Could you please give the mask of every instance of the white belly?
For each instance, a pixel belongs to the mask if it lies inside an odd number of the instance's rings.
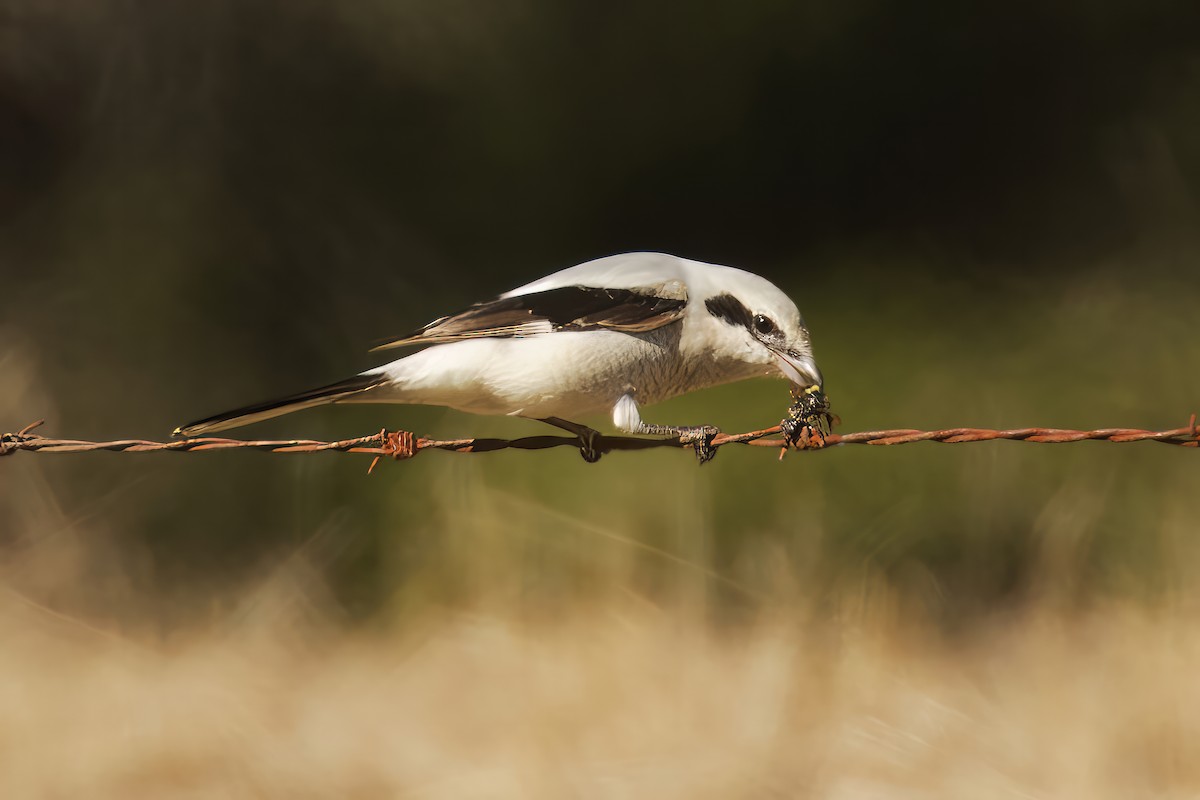
[[[636,335],[609,331],[565,332],[526,338],[490,338],[437,345],[379,368],[392,382],[372,394],[371,400],[438,405],[478,414],[573,418],[581,415],[609,411],[622,395],[632,392],[640,404],[651,404],[699,388],[751,376],[743,363],[722,368],[710,361],[685,358],[679,347],[678,325]]]

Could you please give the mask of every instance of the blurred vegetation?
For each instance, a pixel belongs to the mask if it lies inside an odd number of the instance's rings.
[[[912,4],[874,0],[661,6],[629,3],[218,0],[201,4],[139,0],[2,0],[0,21],[0,430],[46,416],[48,435],[159,438],[186,419],[343,377],[371,365],[370,343],[558,268],[614,252],[648,248],[756,270],[782,285],[803,309],[844,428],[1042,425],[1175,427],[1200,408],[1197,199],[1200,176],[1200,7],[1191,2]],[[853,448],[787,458],[729,447],[702,470],[681,453],[616,454],[591,467],[570,452],[427,456],[364,476],[366,460],[248,455],[19,457],[0,463],[0,524],[10,579],[51,606],[129,626],[209,618],[276,564],[304,561],[347,622],[486,605],[542,615],[625,591],[659,602],[697,605],[718,619],[798,596],[821,602],[881,582],[918,611],[954,629],[1035,599],[1074,608],[1114,594],[1153,604],[1188,602],[1199,566],[1194,498],[1200,494],[1197,453],[1151,445],[992,445]],[[253,434],[336,438],[397,426],[433,434],[521,434],[535,423],[400,407],[321,409],[266,423]],[[651,411],[652,419],[713,422],[729,430],[775,422],[788,402],[783,385],[764,381],[698,393]]]

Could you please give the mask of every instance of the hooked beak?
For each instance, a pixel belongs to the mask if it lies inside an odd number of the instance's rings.
[[[823,388],[824,384],[822,373],[811,356],[804,355],[793,350],[776,350],[772,350],[776,358],[780,369],[791,382],[801,389],[807,389],[815,386],[819,389]]]

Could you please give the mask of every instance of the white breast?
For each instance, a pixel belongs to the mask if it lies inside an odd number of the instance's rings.
[[[682,325],[674,325],[651,332],[635,335],[609,331],[569,332],[522,338],[472,340],[434,346],[379,368],[392,382],[377,393],[379,401],[441,405],[476,414],[574,418],[595,413],[607,413],[623,394],[632,391],[641,405],[651,404],[703,387],[747,377],[745,365],[733,365],[734,369],[719,370],[710,360],[684,357],[679,346]]]

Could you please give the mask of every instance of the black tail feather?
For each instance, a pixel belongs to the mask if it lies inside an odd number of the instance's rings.
[[[174,436],[193,436],[212,431],[217,431],[282,415],[292,411],[341,400],[376,387],[387,382],[386,377],[381,374],[360,374],[342,381],[284,397],[238,408],[185,424],[175,429]]]

